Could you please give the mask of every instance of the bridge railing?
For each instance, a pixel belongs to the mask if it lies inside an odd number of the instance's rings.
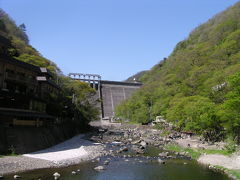
[[[89,83],[90,86],[95,89],[98,90],[100,86],[101,80],[101,76],[97,74],[92,74],[76,73],[69,73],[69,75],[68,76],[73,79],[82,81],[88,83]]]

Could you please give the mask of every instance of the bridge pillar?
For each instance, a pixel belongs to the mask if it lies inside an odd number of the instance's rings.
[[[96,85],[95,76],[93,76],[93,88],[96,89]]]

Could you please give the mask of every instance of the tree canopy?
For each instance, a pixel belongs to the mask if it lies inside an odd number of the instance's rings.
[[[207,136],[214,135],[218,139],[218,135],[223,133],[222,139],[230,134],[239,139],[239,135],[233,132],[239,131],[240,120],[239,117],[240,111],[238,101],[240,94],[238,94],[239,84],[238,80],[240,68],[240,3],[236,3],[235,5],[222,12],[198,27],[191,32],[188,38],[178,43],[170,56],[159,63],[141,77],[141,81],[144,83],[144,87],[134,94],[132,98],[118,107],[117,116],[137,122],[149,122],[159,115],[163,116],[181,130],[190,130]]]

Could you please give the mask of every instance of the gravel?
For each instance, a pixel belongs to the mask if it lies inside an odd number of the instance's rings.
[[[100,156],[104,155],[106,152],[103,145],[97,143],[97,145],[90,141],[83,139],[84,135],[78,135],[69,140],[59,144],[47,149],[19,156],[15,156],[7,157],[0,158],[0,175],[8,174],[25,171],[30,170],[46,168],[58,167],[62,167],[80,163],[81,162],[90,160]]]
[[[199,162],[203,164],[217,166],[221,166],[225,168],[231,169],[235,169],[239,170],[240,168],[240,156],[232,155],[233,156],[229,156],[214,154],[205,155],[207,154],[203,155],[201,155],[197,162]]]
[[[0,158],[0,175],[8,174],[23,171],[37,169],[45,168],[54,167],[54,164],[49,161],[39,159],[35,159],[27,157],[21,156],[11,156],[13,157],[8,157]]]

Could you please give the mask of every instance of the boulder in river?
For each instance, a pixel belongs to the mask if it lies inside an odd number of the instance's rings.
[[[140,145],[145,148],[146,148],[147,144],[145,141],[141,141]]]
[[[158,161],[157,159],[158,163],[163,164],[167,163],[166,162],[159,158],[158,157]]]
[[[105,170],[106,169],[102,166],[98,166],[93,169],[97,171]]]
[[[107,165],[111,162],[109,160],[105,160],[104,163],[104,165]]]
[[[71,172],[72,175],[76,175],[77,173],[74,171]]]
[[[137,141],[133,141],[130,143],[134,145],[140,143],[142,141],[140,140],[135,140]]]
[[[140,145],[140,147],[136,145],[134,145],[130,148],[136,153],[139,154],[143,154],[145,152],[143,147],[143,150]]]
[[[169,152],[163,152],[158,154],[160,155],[158,156],[164,157],[168,157],[169,156]]]
[[[112,144],[117,146],[121,146],[120,145],[122,142],[117,141],[113,141]]]
[[[14,179],[18,179],[22,177],[18,175],[14,175],[14,177],[13,175]]]
[[[56,171],[53,175],[55,180],[58,180],[60,178],[60,174],[57,172]]]
[[[119,151],[119,153],[128,151],[128,148],[125,146],[120,149],[119,149],[118,153]]]
[[[131,141],[133,141],[130,137],[127,141],[131,143],[133,142]]]

